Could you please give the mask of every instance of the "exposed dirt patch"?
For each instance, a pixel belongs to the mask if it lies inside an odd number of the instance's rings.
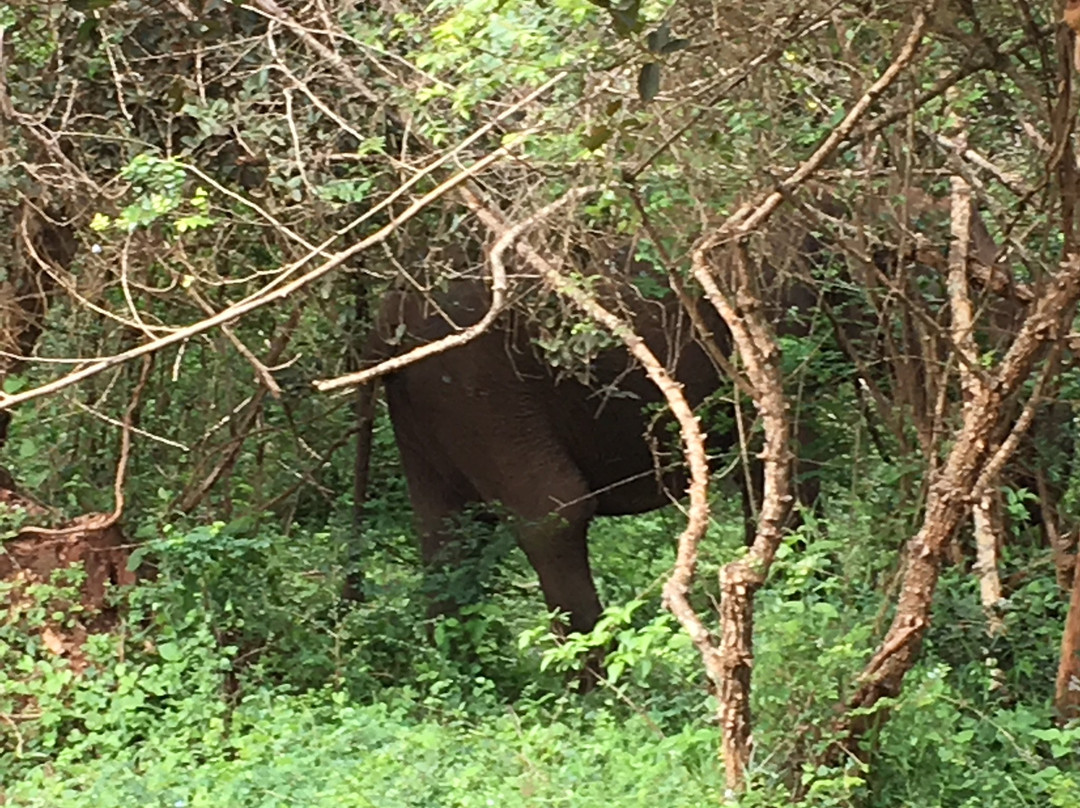
[[[0,581],[9,585],[6,620],[10,623],[23,622],[28,611],[39,602],[33,592],[34,586],[51,583],[55,571],[81,567],[83,574],[74,597],[62,603],[49,603],[49,610],[65,613],[64,621],[49,621],[32,629],[40,634],[41,643],[50,653],[67,658],[73,670],[78,672],[87,667],[83,647],[88,634],[107,631],[114,627],[119,616],[108,600],[109,587],[134,583],[136,574],[128,569],[130,546],[110,515],[94,513],[81,516],[56,528],[23,527],[14,538],[3,542],[0,552]],[[0,489],[0,505],[9,513],[22,511],[30,522],[46,521],[49,516],[48,510],[13,491]]]

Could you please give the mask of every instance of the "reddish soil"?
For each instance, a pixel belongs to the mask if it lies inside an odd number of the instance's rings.
[[[51,623],[39,629],[43,645],[53,654],[66,657],[77,672],[86,666],[82,648],[88,633],[108,631],[117,623],[118,615],[108,602],[107,594],[111,586],[135,583],[136,575],[128,569],[130,546],[109,515],[93,513],[81,516],[55,528],[22,528],[14,538],[4,541],[0,550],[0,581],[14,585],[9,592],[6,621],[19,621],[24,611],[34,602],[27,591],[30,586],[49,583],[55,571],[81,565],[85,573],[78,595],[79,610],[70,610],[71,603],[55,604],[68,614],[65,624]],[[11,490],[0,489],[0,504],[4,509],[25,511],[29,524],[40,524],[48,521],[49,513],[45,508]]]

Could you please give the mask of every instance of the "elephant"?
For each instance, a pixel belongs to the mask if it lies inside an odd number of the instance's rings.
[[[597,352],[578,374],[554,368],[538,348],[542,319],[515,307],[503,315],[496,326],[471,342],[404,367],[384,379],[386,400],[417,523],[424,564],[454,563],[457,548],[450,524],[455,516],[475,504],[498,502],[512,516],[517,540],[538,576],[548,610],[559,611],[571,632],[588,632],[603,611],[590,568],[587,535],[593,517],[645,513],[680,499],[685,489],[685,474],[679,462],[665,469],[658,460],[658,447],[671,440],[670,422],[654,414],[662,400],[658,390],[620,345],[611,345]],[[595,291],[630,320],[656,356],[664,361],[692,407],[698,405],[725,383],[673,294],[662,300],[646,298],[629,280],[647,276],[650,266],[624,257],[593,277]],[[442,337],[477,322],[491,305],[488,289],[481,280],[451,280],[442,291],[394,290],[383,297],[365,359],[368,364]],[[728,331],[710,306],[698,304],[700,317],[725,356],[731,349]],[[794,285],[785,296],[784,306],[813,307],[814,292]],[[737,437],[733,431],[710,436],[710,450],[730,449]]]
[[[512,515],[517,540],[538,575],[548,609],[562,613],[569,631],[586,632],[595,626],[602,609],[590,568],[587,533],[595,516],[642,514],[681,498],[686,480],[681,463],[664,464],[657,446],[673,449],[670,422],[656,417],[662,395],[619,344],[600,349],[575,373],[554,365],[543,352],[545,317],[526,307],[511,307],[493,328],[471,342],[399,369],[385,379],[386,399],[420,535],[425,564],[455,563],[459,550],[449,523],[469,506],[499,503]],[[825,307],[845,353],[859,353],[885,393],[903,385],[892,377],[878,342],[894,324],[880,321],[859,283],[843,282],[821,292],[797,278],[828,277],[848,258],[837,239],[795,224],[768,241],[768,260],[757,267],[762,296],[779,335],[805,336],[809,314]],[[595,293],[630,322],[680,385],[694,408],[727,384],[675,296],[649,297],[639,279],[656,280],[656,269],[623,250],[606,262],[581,249],[582,273]],[[491,305],[487,284],[476,276],[476,255],[443,274],[454,279],[423,293],[414,285],[384,295],[364,359],[367,365],[475,324]],[[947,322],[947,302],[932,290],[944,284],[944,254],[932,247],[902,256],[885,243],[841,272],[841,277],[860,277],[858,266],[905,279],[912,299],[926,294],[927,310]],[[991,308],[981,339],[1009,338],[1025,305],[995,287],[994,274],[1012,277],[996,264],[997,249],[983,221],[976,214],[971,235],[975,266],[991,279],[974,276]],[[729,331],[709,305],[696,302],[704,333],[725,356],[732,352]],[[817,482],[805,472],[805,451],[797,451],[797,501],[806,506],[816,498]],[[710,452],[728,450],[738,440],[733,428],[710,433]],[[793,439],[802,448],[815,438],[811,427],[800,421]],[[835,218],[846,215],[841,205],[823,206]],[[851,367],[851,382],[859,382],[864,370]],[[743,487],[744,509],[749,492]]]

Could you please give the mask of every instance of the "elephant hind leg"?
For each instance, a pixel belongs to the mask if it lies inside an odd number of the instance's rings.
[[[602,609],[589,564],[587,534],[590,517],[572,513],[569,517],[554,513],[540,519],[519,524],[517,530],[519,543],[538,575],[548,609],[562,613],[567,617],[569,631],[585,633],[592,630],[600,616]]]

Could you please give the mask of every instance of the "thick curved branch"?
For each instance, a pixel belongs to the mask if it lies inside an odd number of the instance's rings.
[[[1057,274],[1046,283],[1008,351],[987,383],[979,385],[963,409],[963,423],[944,464],[931,477],[922,526],[908,543],[907,566],[895,616],[883,642],[858,679],[858,688],[848,702],[849,713],[840,720],[838,729],[854,743],[874,721],[872,708],[882,699],[898,695],[905,675],[913,663],[918,646],[929,622],[932,599],[938,580],[943,549],[970,507],[971,497],[994,478],[1036,410],[1032,399],[1013,427],[1009,438],[992,454],[992,437],[1004,423],[1006,403],[1029,376],[1038,357],[1048,345],[1057,345],[1067,332],[1080,296],[1080,257],[1072,257],[1061,266]],[[844,754],[844,749],[835,749],[835,755]]]
[[[753,599],[756,591],[763,583],[781,540],[792,502],[792,460],[789,444],[791,428],[779,359],[779,348],[756,291],[744,243],[745,237],[766,222],[792,191],[807,181],[848,138],[865,113],[916,55],[927,20],[927,11],[921,7],[916,13],[913,26],[898,56],[847,113],[843,120],[805,162],[761,201],[745,204],[729,216],[715,232],[702,240],[693,252],[693,274],[728,327],[743,364],[764,429],[764,488],[754,541],[746,556],[723,567],[721,574],[721,637],[719,655],[721,663],[717,685],[727,786],[734,791],[742,790],[751,752],[750,684],[753,655]],[[687,556],[694,557],[697,548],[686,548]],[[682,574],[689,579],[693,568]],[[677,612],[681,622],[688,618]]]

